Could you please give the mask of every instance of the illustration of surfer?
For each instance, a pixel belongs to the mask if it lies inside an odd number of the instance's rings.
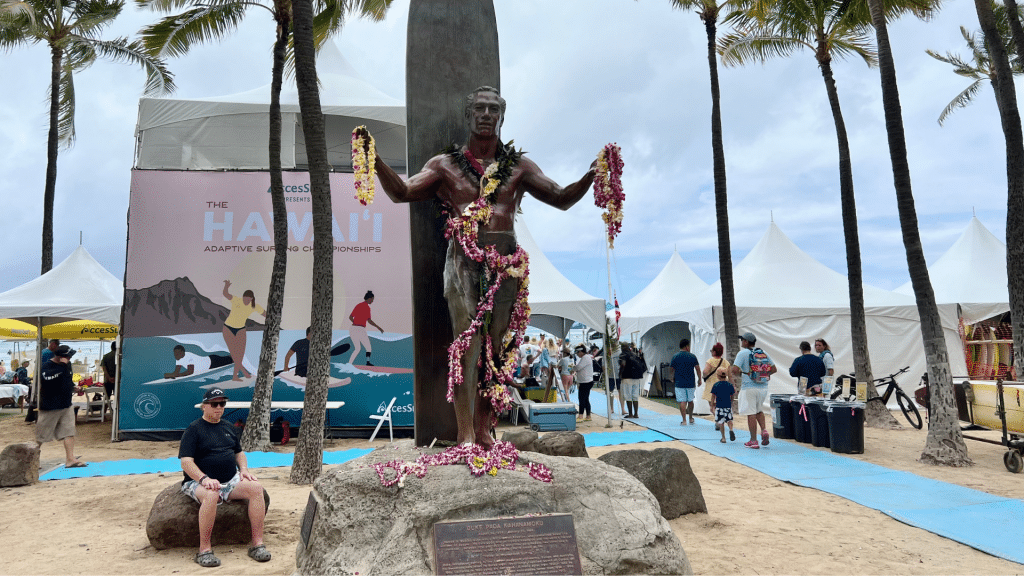
[[[364,301],[356,305],[350,314],[349,319],[352,323],[350,331],[350,336],[354,347],[352,356],[350,357],[349,364],[354,364],[357,357],[362,348],[366,350],[366,366],[375,366],[370,362],[370,357],[372,353],[372,347],[366,329],[366,325],[369,324],[375,327],[383,334],[385,330],[372,321],[370,304],[374,302],[374,296],[373,292],[368,290],[364,296]]]
[[[245,326],[249,318],[254,312],[260,315],[265,315],[265,310],[255,303],[255,296],[252,290],[246,290],[240,298],[232,296],[229,290],[231,285],[230,280],[224,280],[223,296],[231,302],[231,312],[225,320],[222,332],[227,346],[234,364],[232,375],[232,381],[242,381],[238,376],[240,371],[244,378],[251,378],[251,374],[243,365],[247,339]]]
[[[174,372],[164,373],[164,378],[169,379],[191,376],[195,374],[199,374],[230,365],[234,362],[229,354],[211,354],[208,356],[200,356],[186,351],[183,345],[176,345],[173,349],[173,354],[175,358],[175,367]]]
[[[306,378],[309,352],[311,328],[307,327],[304,338],[295,341],[289,349],[285,356],[283,370],[279,372],[288,372],[291,359],[294,355],[296,359],[296,364],[294,370],[295,376]],[[342,343],[331,349],[330,356],[336,356],[344,353],[352,346],[348,343]]]

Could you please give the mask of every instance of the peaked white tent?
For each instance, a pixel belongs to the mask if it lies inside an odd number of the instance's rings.
[[[37,327],[72,320],[92,320],[119,325],[123,296],[123,283],[99,264],[83,246],[79,246],[69,257],[45,274],[22,285],[0,294],[0,318],[21,320]]]
[[[771,393],[795,392],[796,382],[788,373],[789,364],[799,354],[798,343],[803,340],[826,339],[835,355],[837,373],[853,372],[853,356],[850,332],[848,283],[845,276],[820,263],[798,248],[773,222],[764,235],[751,251],[734,269],[734,284],[740,332],[753,332],[758,340],[757,345],[765,350],[779,366],[779,373],[772,378]],[[865,285],[864,290],[870,352],[873,372],[877,378],[910,365],[909,378],[915,378],[926,370],[926,365],[914,298]],[[721,302],[721,281],[717,281],[692,300],[686,310],[666,316],[666,320],[689,321],[695,344],[693,351],[703,361],[707,359],[710,345],[725,338]],[[940,308],[948,346],[958,344],[955,307]],[[955,355],[951,360],[953,373],[960,374],[966,370],[962,357]]]
[[[193,99],[141,98],[139,107],[136,168],[176,170],[256,170],[269,168],[268,153],[270,83],[255,89],[226,96]],[[317,64],[323,112],[325,116],[329,161],[335,170],[351,170],[350,134],[356,126],[366,125],[376,141],[376,152],[391,166],[402,173],[406,163],[405,107],[403,102],[386,95],[362,78],[342,56],[333,42],[327,42],[319,54]],[[283,86],[281,97],[282,121],[282,165],[284,169],[304,169],[307,164],[297,91],[294,81]]]
[[[667,363],[678,350],[678,343],[683,338],[693,338],[688,325],[685,321],[664,319],[680,309],[685,309],[693,298],[707,289],[708,285],[694,273],[675,249],[663,268],[651,282],[635,296],[620,306],[621,317],[619,323],[622,341],[632,340],[634,335],[639,337],[639,342],[649,366],[656,367],[663,363]]]
[[[960,304],[965,322],[971,324],[1009,311],[1009,302],[1005,244],[989,231],[976,217],[972,217],[966,229],[948,250],[928,268],[937,304]],[[894,291],[913,296],[912,284],[908,282]]]
[[[518,242],[528,254],[530,259],[529,294],[528,300],[531,310],[530,324],[552,334],[562,337],[566,335],[574,322],[579,322],[600,333],[605,333],[605,301],[588,294],[571,282],[557,270],[536,243],[523,219],[517,216],[514,226]]]

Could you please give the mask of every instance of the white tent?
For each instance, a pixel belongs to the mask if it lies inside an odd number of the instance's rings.
[[[622,341],[631,341],[637,336],[649,367],[656,367],[668,362],[678,350],[678,343],[683,338],[693,339],[688,324],[682,321],[664,319],[675,311],[685,309],[695,296],[705,291],[709,286],[694,273],[674,249],[668,261],[656,277],[634,297],[620,306],[621,317],[619,323]],[[706,351],[711,346],[698,343]],[[697,350],[696,345],[690,350]]]
[[[193,99],[141,98],[139,107],[136,168],[176,170],[256,170],[269,168],[268,153],[270,83],[259,88],[227,96]],[[317,68],[328,142],[328,160],[335,170],[351,170],[350,134],[356,126],[365,125],[376,140],[376,151],[388,164],[401,173],[406,165],[405,107],[403,102],[386,95],[364,80],[341,55],[333,42],[327,42],[318,56]],[[282,122],[282,165],[284,169],[305,169],[307,161],[295,82],[288,82],[281,93]]]
[[[853,372],[853,355],[850,335],[848,283],[845,276],[816,261],[797,247],[773,222],[760,241],[734,269],[734,284],[740,332],[754,332],[760,345],[779,366],[779,373],[772,378],[771,393],[795,392],[795,380],[787,374],[791,362],[799,354],[798,343],[803,340],[826,339],[835,354],[837,373]],[[909,364],[912,378],[923,373],[926,368],[917,310],[913,298],[865,285],[864,290],[872,370],[877,378],[892,373]],[[689,322],[695,345],[692,351],[704,362],[707,358],[710,345],[725,338],[721,304],[721,283],[717,281],[678,312],[666,315],[663,319]],[[958,344],[955,307],[946,306],[940,309],[948,345]],[[951,361],[953,373],[962,373],[966,368],[961,357],[955,354]]]
[[[69,257],[45,274],[22,285],[0,294],[0,318],[21,320],[37,327],[72,320],[92,320],[119,325],[123,296],[123,283],[99,264],[83,246],[79,246]]]
[[[589,295],[579,288],[558,271],[535,242],[528,228],[522,218],[516,217],[515,228],[518,243],[524,248],[530,257],[529,296],[528,300],[531,310],[530,324],[545,331],[563,338],[574,322],[579,322],[600,333],[605,333],[605,300]]]
[[[943,255],[928,268],[937,304],[960,304],[965,322],[972,324],[1009,311],[1006,245],[990,232],[976,217],[972,218],[965,231]],[[913,296],[912,284],[908,282],[894,291]]]

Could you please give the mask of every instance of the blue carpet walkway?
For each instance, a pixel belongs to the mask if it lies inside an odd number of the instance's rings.
[[[794,441],[772,439],[770,445],[757,450],[745,448],[742,443],[750,438],[747,432],[739,431],[736,441],[722,444],[712,422],[699,418],[694,425],[681,426],[679,415],[666,415],[641,408],[640,418],[631,421],[709,453],[752,468],[777,479],[827,492],[879,511],[897,520],[956,541],[1001,558],[1024,564],[1024,501],[1006,498],[884,467],[802,445]],[[593,390],[591,397],[593,412],[602,416],[607,416],[606,395]],[[587,435],[588,446],[592,437],[599,434]]]

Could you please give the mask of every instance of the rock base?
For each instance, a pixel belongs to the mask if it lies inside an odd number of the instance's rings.
[[[164,489],[156,498],[147,521],[146,532],[152,546],[159,550],[174,548],[193,548],[199,546],[199,527],[198,520],[199,504],[181,492],[181,483],[178,481]],[[214,546],[225,544],[248,544],[251,540],[251,526],[248,516],[248,502],[243,500],[224,502],[217,507],[217,513],[212,535],[212,542]],[[268,510],[270,501],[269,495],[264,489],[264,499]]]
[[[22,486],[35,483],[39,481],[40,451],[38,445],[32,442],[7,445],[0,454],[0,487],[9,487]]]

